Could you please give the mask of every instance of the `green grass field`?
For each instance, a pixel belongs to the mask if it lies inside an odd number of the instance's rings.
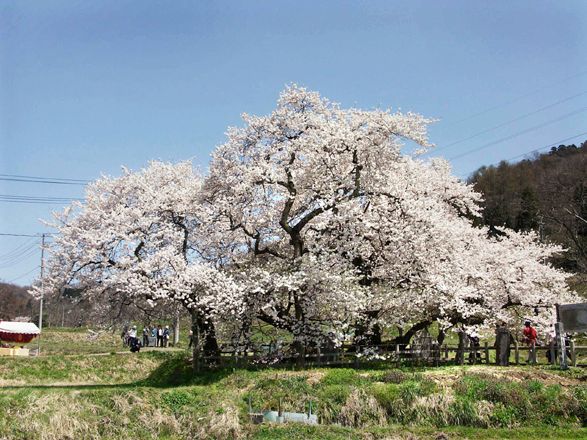
[[[117,354],[91,355],[78,337],[80,355],[71,355],[74,345],[68,345],[68,354],[48,355],[37,358],[0,358],[0,439],[231,439],[443,439],[534,439],[539,438],[574,439],[587,438],[587,372],[578,368],[564,372],[548,367],[512,367],[474,366],[410,369],[374,368],[357,370],[338,368],[301,370],[271,369],[252,371],[242,369],[207,372],[193,377],[186,352],[151,351],[138,354]],[[277,408],[280,403],[285,411],[304,411],[311,400],[322,425],[312,427],[296,424],[277,425],[271,424],[254,425],[249,422],[247,406],[250,398],[255,410]],[[44,341],[51,340],[47,330]],[[51,352],[59,351],[57,342]],[[119,340],[113,341],[119,351]]]

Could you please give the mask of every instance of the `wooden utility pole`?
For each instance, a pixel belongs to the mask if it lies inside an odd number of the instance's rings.
[[[180,306],[178,305],[177,304],[174,316],[174,327],[173,342],[173,346],[176,347],[179,341],[180,323]]]
[[[43,232],[42,236],[41,249],[41,259],[40,274],[41,290],[41,294],[39,312],[39,330],[40,332],[38,338],[38,345],[37,356],[39,356],[41,352],[41,341],[43,318],[43,307],[44,293],[43,288],[44,266],[44,261],[45,239],[45,235]]]
[[[555,325],[556,336],[556,340],[558,345],[559,351],[560,369],[564,370],[568,369],[568,366],[566,352],[566,344],[564,331],[560,316],[559,306],[560,305],[556,304],[556,317],[557,321]]]

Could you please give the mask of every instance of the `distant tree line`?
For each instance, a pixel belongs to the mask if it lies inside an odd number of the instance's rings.
[[[22,287],[12,284],[0,282],[0,320],[10,320],[18,317],[22,317],[26,316],[30,317],[36,312],[38,315],[38,301],[31,296],[28,292],[29,287]]]
[[[587,140],[580,145],[562,145],[553,148],[548,152],[513,164],[503,161],[495,166],[483,166],[472,174],[468,181],[484,196],[482,222],[491,228],[506,226],[517,231],[536,231],[543,241],[554,242],[562,245],[569,250],[558,257],[553,263],[559,267],[583,275],[587,274]]]
[[[146,324],[161,322],[177,321],[181,316],[180,311],[174,304],[162,302],[158,307],[154,308],[138,304],[129,297],[113,292],[108,295],[99,308],[84,296],[82,289],[68,287],[45,295],[43,309],[43,327],[71,327],[92,326],[115,327],[132,322],[142,322]],[[17,318],[27,318],[32,322],[39,323],[39,300],[29,293],[31,286],[20,286],[10,283],[0,282],[0,320],[13,320]]]

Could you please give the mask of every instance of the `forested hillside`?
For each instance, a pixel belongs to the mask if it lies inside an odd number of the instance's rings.
[[[506,226],[521,231],[533,230],[540,234],[543,240],[559,243],[569,250],[554,263],[577,274],[579,278],[584,278],[587,273],[587,140],[580,145],[563,145],[553,148],[548,152],[514,164],[503,162],[496,166],[481,167],[470,177],[469,182],[474,184],[476,190],[482,193],[485,197],[483,220],[489,226]]]
[[[4,283],[0,282],[0,320],[9,320],[21,316],[31,317],[34,313],[38,313],[36,304],[37,302],[27,291],[29,287],[22,287],[12,284]]]

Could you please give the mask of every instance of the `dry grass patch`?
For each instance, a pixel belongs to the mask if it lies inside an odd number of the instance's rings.
[[[379,404],[373,396],[369,395],[362,389],[354,389],[347,399],[340,412],[339,419],[341,425],[350,427],[381,426],[387,424],[387,419],[385,410]]]
[[[75,440],[81,438],[95,439],[99,438],[98,433],[93,429],[91,425],[82,415],[82,407],[72,395],[64,394],[48,393],[35,398],[31,398],[28,408],[21,414],[17,417],[21,420],[20,428],[25,435],[30,435],[30,438],[38,438],[41,440]]]
[[[219,410],[211,411],[206,418],[207,419],[196,432],[196,438],[201,439],[226,440],[238,440],[244,437],[244,432],[241,424],[239,418],[238,410],[234,406],[224,403]]]

